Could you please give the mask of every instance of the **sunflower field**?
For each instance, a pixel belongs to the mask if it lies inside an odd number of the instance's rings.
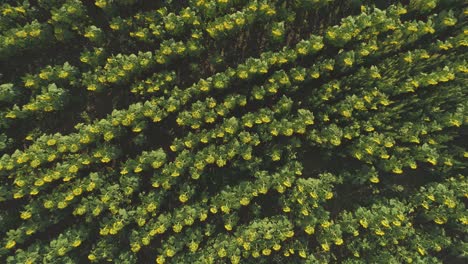
[[[119,263],[123,264],[158,263],[205,264],[234,263],[468,263],[468,62],[468,3],[463,0],[145,0],[4,0],[0,2],[0,263],[23,264]]]

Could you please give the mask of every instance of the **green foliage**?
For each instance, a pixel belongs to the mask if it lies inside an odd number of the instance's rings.
[[[50,0],[24,1],[0,3],[0,203],[0,263],[414,263],[451,263],[467,261],[467,158],[467,48],[466,5],[461,0],[369,1],[298,0],[294,1],[240,0],[139,1],[135,0]]]

